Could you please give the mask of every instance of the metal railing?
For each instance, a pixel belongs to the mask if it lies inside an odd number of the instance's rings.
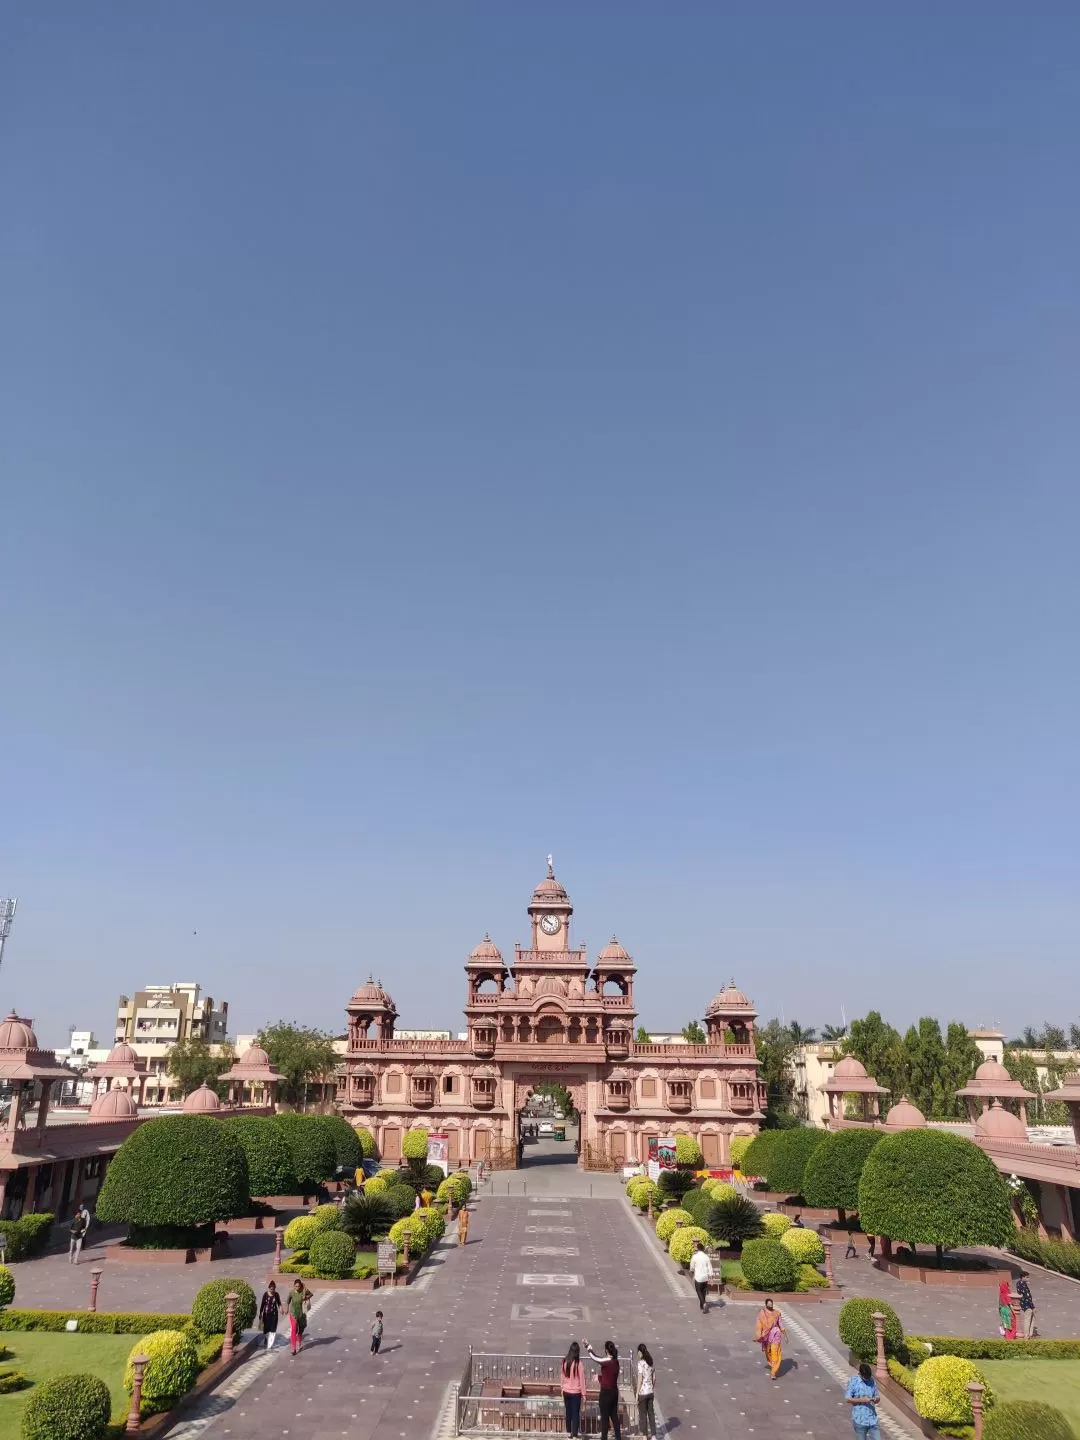
[[[455,1433],[469,1435],[523,1432],[561,1434],[565,1432],[565,1413],[560,1387],[562,1356],[492,1354],[470,1352],[461,1380],[456,1404]],[[600,1422],[597,1398],[599,1363],[583,1356],[586,1392],[581,1414],[581,1435],[599,1434]],[[627,1433],[638,1433],[636,1406],[631,1385],[620,1382],[620,1408],[622,1424]],[[550,1387],[552,1392],[504,1396],[503,1388]],[[627,1356],[620,1374],[630,1374],[631,1358]]]

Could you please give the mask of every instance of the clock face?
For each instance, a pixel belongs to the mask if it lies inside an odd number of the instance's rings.
[[[546,934],[550,936],[556,935],[561,927],[561,921],[558,916],[551,914],[544,915],[540,922],[541,929]]]

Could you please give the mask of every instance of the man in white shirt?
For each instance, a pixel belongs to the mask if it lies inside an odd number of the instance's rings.
[[[699,1306],[702,1313],[707,1313],[707,1288],[708,1282],[712,1276],[712,1264],[710,1259],[703,1249],[700,1241],[695,1241],[695,1248],[690,1261],[690,1271],[699,1302]]]

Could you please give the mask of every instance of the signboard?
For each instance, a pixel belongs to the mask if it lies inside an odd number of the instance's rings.
[[[397,1248],[393,1241],[380,1241],[377,1245],[377,1268],[379,1274],[396,1274],[397,1264]]]
[[[663,1170],[672,1170],[676,1168],[676,1162],[675,1141],[674,1137],[649,1138],[648,1174],[650,1178],[656,1181]]]
[[[441,1167],[445,1177],[449,1173],[449,1161],[448,1157],[449,1145],[449,1135],[445,1132],[429,1131],[427,1147],[427,1164]]]

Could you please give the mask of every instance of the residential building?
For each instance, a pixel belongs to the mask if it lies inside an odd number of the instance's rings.
[[[175,982],[167,985],[150,985],[131,996],[121,995],[118,1002],[114,1038],[115,1045],[125,1041],[147,1065],[146,1104],[166,1104],[173,1098],[168,1079],[168,1052],[176,1043],[197,1038],[215,1046],[226,1042],[228,1027],[228,1002],[216,1006],[212,997],[202,995],[200,985],[194,982]]]

